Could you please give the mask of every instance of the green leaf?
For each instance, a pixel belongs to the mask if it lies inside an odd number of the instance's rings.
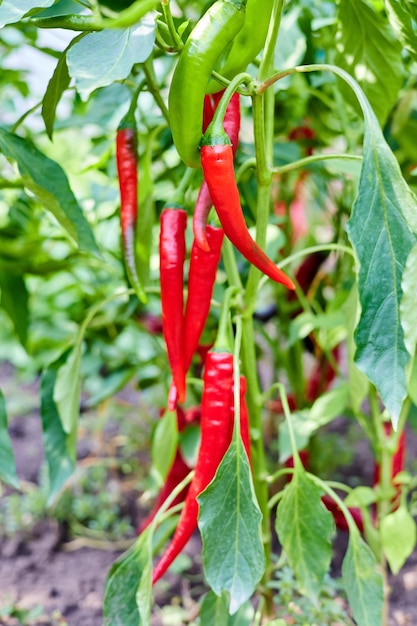
[[[417,326],[416,322],[417,300],[417,244],[411,251],[407,259],[401,283],[402,293],[402,297],[400,306],[401,322],[404,334],[404,343],[409,353],[413,355],[415,351],[417,343]]]
[[[136,223],[135,250],[136,254],[135,259],[137,272],[142,284],[146,285],[149,277],[149,272],[150,260],[153,242],[152,233],[156,220],[155,203],[153,195],[152,160],[153,148],[153,144],[155,133],[151,133],[147,138],[143,137],[139,141],[145,144],[145,151],[139,160],[140,183],[139,188],[139,218]]]
[[[159,419],[155,427],[152,440],[152,468],[157,474],[158,480],[162,486],[174,460],[177,448],[178,442],[177,417],[175,412],[171,411],[165,411],[164,415]]]
[[[408,557],[412,554],[416,545],[416,523],[405,506],[400,506],[397,510],[387,515],[382,519],[380,531],[382,547],[390,567],[393,574],[397,574],[400,571]]]
[[[149,13],[135,26],[127,29],[113,30],[106,30],[99,32],[90,33],[72,47],[67,54],[67,63],[70,76],[75,79],[76,87],[83,100],[87,100],[89,96],[95,89],[109,85],[118,80],[122,80],[128,77],[134,64],[144,62],[152,52],[155,39],[156,22],[154,13]]]
[[[335,64],[349,72],[360,84],[371,104],[380,123],[384,125],[388,115],[397,101],[399,91],[402,86],[404,77],[404,70],[401,57],[402,47],[395,36],[387,19],[364,0],[341,0],[339,5],[338,22],[339,28],[336,42],[337,52]],[[351,92],[344,84],[340,82],[340,88],[344,98],[357,108],[357,103]]]
[[[19,481],[17,476],[14,455],[12,445],[8,431],[8,426],[5,400],[2,392],[0,389],[0,480],[16,488],[19,488]]]
[[[53,398],[59,413],[64,431],[68,434],[72,433],[77,430],[79,412],[81,388],[81,373],[82,343],[84,332],[82,328],[82,332],[78,331],[74,346],[70,352],[66,361],[59,369],[56,378]]]
[[[18,22],[23,17],[30,11],[33,9],[40,8],[38,9],[49,7],[54,4],[55,0],[19,0],[19,3],[14,0],[3,0],[0,4],[0,28],[7,24]]]
[[[317,399],[309,410],[298,411],[291,414],[291,420],[298,451],[306,446],[311,436],[322,426],[328,423],[343,413],[348,401],[349,388],[347,384],[343,384],[325,393]],[[280,425],[279,434],[279,448],[280,462],[284,462],[292,456],[291,442],[287,422],[285,421]]]
[[[229,615],[229,599],[228,594],[224,591],[219,597],[212,590],[203,597],[199,614],[200,623],[206,626],[249,626],[253,623],[254,609],[249,601],[242,605],[237,612],[232,616]]]
[[[358,279],[359,298],[361,307],[361,316],[355,332],[356,351],[355,360],[357,366],[377,388],[382,400],[390,414],[395,428],[407,390],[405,369],[410,358],[404,340],[404,335],[400,320],[400,306],[402,294],[401,282],[407,258],[417,239],[417,201],[402,176],[398,163],[386,142],[368,102],[358,87],[357,83],[340,70],[332,68],[348,82],[357,95],[365,117],[364,157],[358,192],[347,227],[348,235],[360,263]]]
[[[342,566],[343,583],[355,620],[359,626],[381,626],[382,620],[383,592],[383,582],[381,574],[377,571],[377,564],[373,554],[358,532],[350,533],[348,548]]]
[[[36,197],[43,206],[51,212],[76,242],[83,251],[99,252],[92,231],[69,185],[66,175],[60,166],[41,152],[30,142],[1,128],[0,129],[0,149],[6,157],[14,159],[17,163],[24,184]]]
[[[48,136],[52,140],[56,109],[64,91],[68,88],[70,81],[70,77],[68,71],[66,56],[69,49],[82,38],[86,35],[83,33],[71,41],[67,48],[63,51],[61,56],[46,89],[42,103],[42,115]]]
[[[103,609],[104,621],[104,626],[144,626],[150,626],[150,621],[152,590],[151,582],[152,568],[152,531],[150,526],[139,537],[135,544],[114,563],[109,572],[106,580]]]
[[[218,469],[215,478],[198,498],[200,508],[198,525],[202,536],[204,572],[208,583],[217,596],[224,590],[230,592],[230,614],[235,613],[252,594],[264,571],[265,565],[264,554],[261,536],[261,515],[254,492],[249,465],[242,443],[233,441]]]
[[[53,393],[60,361],[57,361],[42,373],[40,393],[41,399],[41,408],[40,408],[42,424],[44,449],[49,471],[49,482],[50,480],[48,505],[52,504],[57,495],[61,490],[67,480],[72,474],[75,468],[77,435],[76,431],[68,434],[63,429],[58,410],[53,398]]]
[[[14,275],[0,270],[0,284],[1,296],[0,303],[9,316],[13,324],[16,333],[22,345],[26,348],[27,340],[27,334],[29,322],[28,294],[24,278],[22,276]]]
[[[286,487],[277,509],[276,528],[278,536],[302,591],[313,600],[318,599],[323,579],[329,568],[332,554],[331,539],[334,532],[334,522],[331,514],[324,506],[321,500],[322,492],[301,468],[296,468],[291,481]]]
[[[410,53],[415,62],[417,59],[417,35],[412,22],[412,17],[409,11],[407,4],[401,0],[385,0],[385,5],[391,24],[399,39],[404,46]]]

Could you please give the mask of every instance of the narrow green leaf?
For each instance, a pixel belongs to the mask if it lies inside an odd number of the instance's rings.
[[[72,237],[82,250],[98,253],[98,249],[91,229],[69,185],[66,175],[60,166],[42,153],[30,142],[1,128],[0,129],[0,150],[6,157],[14,159],[17,163],[24,184],[37,198],[42,205],[51,212]]]
[[[75,44],[67,53],[67,63],[70,76],[75,79],[75,84],[83,100],[87,100],[89,96],[95,89],[109,85],[115,81],[125,79],[130,73],[134,64],[146,61],[152,51],[155,39],[156,22],[154,13],[149,13],[137,25],[127,29],[113,30],[106,29],[100,32],[89,33],[80,41]]]
[[[152,468],[157,473],[160,484],[163,484],[174,460],[178,444],[178,439],[177,420],[176,413],[172,411],[165,411],[164,415],[158,420],[153,433],[151,454],[152,456]]]
[[[199,615],[200,623],[205,626],[252,626],[254,615],[254,609],[249,601],[242,605],[237,612],[232,617],[229,613],[229,599],[228,595],[225,591],[219,596],[211,591],[205,595],[202,601]]]
[[[7,24],[18,22],[23,17],[30,11],[33,9],[39,8],[39,9],[48,7],[54,4],[55,0],[19,0],[19,3],[14,0],[3,0],[0,4],[0,28]]]
[[[53,398],[53,393],[60,361],[57,361],[42,373],[40,393],[41,399],[41,415],[43,434],[43,440],[46,460],[48,465],[50,486],[48,504],[51,504],[61,490],[67,480],[72,474],[75,468],[76,458],[76,443],[77,441],[76,432],[70,432],[68,435],[63,429],[58,410]]]
[[[321,500],[321,491],[302,469],[298,468],[294,473],[291,481],[286,487],[277,509],[276,528],[278,536],[302,591],[312,599],[316,600],[320,592],[323,579],[329,568],[332,554],[331,539],[334,532],[334,522],[331,514],[324,506]]]
[[[203,542],[203,562],[206,579],[213,591],[219,596],[224,589],[230,593],[230,614],[235,613],[250,597],[263,574],[265,566],[264,554],[261,536],[261,513],[254,493],[248,460],[242,444],[233,441],[218,469],[215,478],[198,498],[200,509],[198,522]]]
[[[413,27],[412,17],[408,9],[408,5],[401,0],[385,0],[386,9],[392,26],[404,47],[408,50],[415,61],[417,60],[417,35],[414,25]]]
[[[380,13],[364,0],[342,0],[339,4],[338,22],[339,28],[336,43],[338,53],[335,60],[335,64],[346,70],[357,79],[370,102],[381,125],[385,123],[388,115],[397,101],[399,91],[402,86],[404,77],[404,70],[401,57],[402,47],[395,36],[387,18]],[[340,87],[344,97],[353,105],[357,107],[357,102],[348,88],[341,82]]]
[[[400,306],[402,294],[401,282],[407,259],[417,240],[417,201],[402,176],[398,163],[386,142],[373,112],[356,82],[340,69],[333,69],[348,82],[358,97],[365,119],[364,156],[358,192],[347,227],[349,238],[360,262],[358,282],[361,316],[355,332],[356,352],[355,361],[360,370],[373,382],[390,414],[395,428],[407,390],[405,370],[410,357],[404,342],[404,334],[400,319]]]
[[[28,294],[24,278],[18,275],[14,275],[4,271],[0,271],[0,286],[1,296],[0,303],[12,321],[15,331],[22,345],[26,348],[29,321]]]
[[[400,506],[397,510],[385,516],[381,522],[381,526],[380,530],[382,547],[390,567],[393,574],[397,574],[400,571],[408,557],[412,554],[416,545],[416,523],[405,506]]]
[[[5,400],[2,392],[0,389],[0,480],[16,488],[19,488],[19,481],[17,476],[14,455],[12,445],[8,431],[8,426]]]
[[[359,532],[350,533],[348,548],[342,566],[342,576],[349,603],[358,626],[381,626],[383,599],[383,584],[382,577],[377,568],[377,564],[374,556],[370,549],[360,536]]]
[[[417,343],[417,326],[416,322],[417,300],[417,245],[415,245],[408,256],[402,278],[401,286],[402,290],[402,297],[400,306],[401,322],[404,334],[404,343],[409,353],[413,355],[415,351]]]
[[[49,82],[42,102],[42,115],[48,137],[52,140],[56,109],[64,92],[68,88],[70,81],[70,77],[68,72],[66,56],[69,49],[82,38],[86,35],[82,34],[72,40],[66,49],[62,53],[57,65]]]
[[[152,532],[149,526],[139,537],[135,544],[114,563],[109,572],[106,580],[103,609],[104,621],[104,626],[150,626],[150,621],[152,590],[151,582],[152,566]]]
[[[152,235],[153,227],[156,221],[155,203],[153,193],[152,162],[154,132],[146,138],[140,138],[140,142],[145,142],[145,151],[139,160],[140,183],[139,188],[139,218],[136,223],[135,252],[136,269],[142,284],[146,285],[149,278],[149,270],[151,253],[153,241]]]
[[[53,398],[59,413],[64,431],[68,434],[72,433],[77,430],[79,412],[81,388],[81,370],[82,348],[83,332],[78,331],[74,346],[70,352],[65,363],[59,369],[57,375],[54,389]]]

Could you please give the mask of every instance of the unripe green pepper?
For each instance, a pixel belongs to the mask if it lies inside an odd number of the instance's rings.
[[[229,80],[239,73],[246,71],[247,67],[257,56],[264,46],[268,31],[274,0],[248,0],[246,10],[245,21],[243,26],[234,39],[230,50],[227,54],[223,55],[218,64],[214,69],[220,74]],[[215,93],[223,88],[217,80],[211,79],[206,93]]]
[[[169,109],[171,129],[174,143],[182,159],[191,167],[200,167],[199,145],[202,134],[204,98],[212,70],[225,49],[231,44],[244,23],[246,0],[216,0],[195,26],[185,44],[174,72],[169,94]]]

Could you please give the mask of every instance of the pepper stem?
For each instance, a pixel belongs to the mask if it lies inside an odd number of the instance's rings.
[[[233,353],[233,342],[231,330],[230,315],[230,310],[233,305],[233,301],[239,290],[236,286],[231,286],[226,289],[223,300],[219,324],[217,335],[213,350],[217,352],[224,352]]]
[[[226,110],[233,95],[241,84],[253,81],[253,77],[247,73],[240,73],[234,77],[225,90],[215,111],[213,118],[201,140],[200,146],[209,145],[230,145],[231,143],[229,138],[223,127],[223,122],[226,112]]]

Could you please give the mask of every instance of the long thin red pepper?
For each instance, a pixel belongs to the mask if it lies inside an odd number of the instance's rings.
[[[206,231],[209,250],[205,251],[200,248],[195,241],[193,242],[190,259],[188,286],[188,293],[184,318],[185,337],[184,356],[185,363],[184,368],[187,373],[195,351],[197,347],[209,313],[216,273],[221,254],[221,250],[224,234],[222,229],[208,226]]]
[[[239,191],[235,180],[232,148],[230,143],[224,143],[203,145],[201,149],[201,160],[204,176],[210,191],[214,206],[225,233],[228,238],[248,261],[273,280],[291,289],[295,288],[293,282],[283,271],[279,269],[253,239],[250,234],[246,225],[240,203]],[[224,142],[226,138],[221,138]]]
[[[175,533],[166,551],[153,571],[152,585],[160,578],[182,550],[197,527],[198,511],[197,497],[210,483],[230,443],[230,424],[232,417],[231,407],[233,402],[233,355],[227,352],[217,352],[211,351],[207,354],[204,372],[204,383],[202,401],[201,428],[201,439],[198,457],[195,471]]]
[[[175,208],[165,208],[161,214],[160,222],[161,226],[160,235],[160,277],[163,332],[167,348],[168,357],[175,386],[179,401],[184,402],[186,389],[183,351],[184,341],[184,332],[183,311],[184,303],[183,290],[185,251],[185,233],[187,218],[186,210]],[[175,399],[170,393],[169,402],[169,410],[175,410]]]
[[[121,201],[120,217],[123,247],[123,254],[128,277],[142,303],[147,301],[146,293],[138,276],[135,261],[135,233],[138,214],[138,179],[137,132],[134,114],[130,114],[121,122],[116,135],[116,159]]]
[[[211,197],[206,181],[203,180],[197,199],[193,216],[193,230],[195,239],[198,246],[204,250],[208,250],[209,246],[206,235],[206,228],[208,216],[213,203]],[[241,115],[240,114],[240,97],[238,93],[234,93],[227,107],[223,123],[223,127],[231,142],[233,150],[234,155],[237,149],[239,136]],[[210,108],[206,101],[211,102],[211,116],[212,116],[224,92],[222,91],[205,98],[205,112],[203,128],[203,133],[211,119],[208,118]]]

